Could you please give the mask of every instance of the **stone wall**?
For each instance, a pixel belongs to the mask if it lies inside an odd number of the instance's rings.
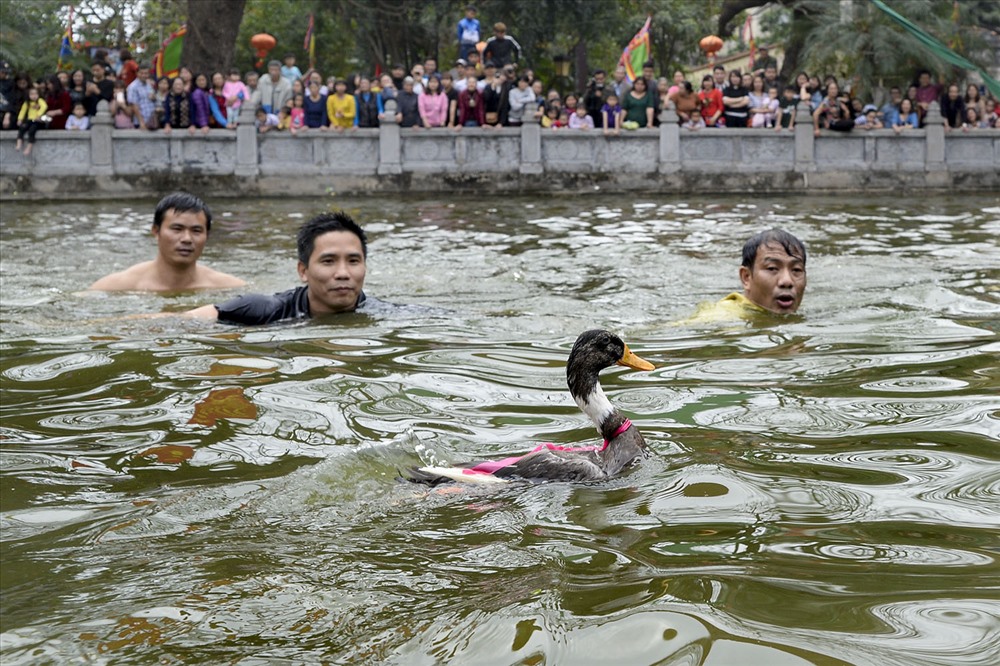
[[[814,133],[807,108],[799,107],[794,131],[763,129],[715,129],[691,131],[678,127],[673,110],[663,111],[661,127],[607,136],[598,131],[545,130],[534,124],[519,128],[403,129],[389,121],[378,128],[342,132],[256,133],[249,118],[236,130],[212,130],[206,135],[113,129],[105,104],[89,132],[41,131],[30,159],[14,151],[14,132],[0,135],[0,195],[3,199],[107,196],[152,196],[178,188],[190,188],[205,196],[289,196],[392,192],[448,193],[480,190],[486,185],[519,192],[585,191],[702,192],[893,191],[920,189],[981,191],[1000,190],[1000,130],[946,131],[935,104],[930,111],[926,128],[898,133],[888,130]]]

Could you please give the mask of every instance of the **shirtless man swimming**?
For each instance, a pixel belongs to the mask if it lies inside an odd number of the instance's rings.
[[[182,291],[200,289],[223,289],[244,286],[245,282],[238,278],[212,269],[197,263],[204,249],[211,226],[211,212],[205,203],[193,195],[181,191],[165,196],[157,205],[151,231],[157,242],[158,251],[155,259],[134,265],[123,271],[105,276],[89,286],[90,290],[117,291]]]

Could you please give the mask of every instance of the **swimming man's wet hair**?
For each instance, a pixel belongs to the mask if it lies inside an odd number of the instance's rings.
[[[206,232],[210,232],[212,217],[209,207],[200,198],[185,192],[174,192],[164,197],[157,205],[154,215],[153,227],[159,229],[167,212],[172,210],[177,214],[189,212],[198,213],[204,213],[206,224]]]
[[[329,232],[344,231],[355,234],[360,240],[364,258],[367,259],[367,239],[364,231],[349,215],[342,211],[332,213],[322,213],[307,221],[300,229],[297,236],[297,248],[299,261],[304,265],[308,266],[309,260],[315,247],[315,239],[319,236]]]
[[[776,243],[781,245],[789,256],[799,258],[805,265],[807,256],[805,246],[797,237],[782,229],[773,228],[756,234],[745,242],[742,253],[742,266],[752,270],[756,259],[758,249],[770,243]]]

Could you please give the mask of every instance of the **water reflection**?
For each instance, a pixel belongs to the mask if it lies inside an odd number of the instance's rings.
[[[364,221],[371,237],[370,292],[386,300],[436,308],[241,330],[180,320],[122,320],[124,314],[190,308],[229,294],[133,295],[80,294],[80,285],[151,254],[145,204],[5,204],[0,211],[3,259],[0,453],[3,617],[0,651],[4,663],[277,661],[366,663],[991,664],[1000,661],[1000,605],[985,592],[998,575],[995,498],[1000,492],[996,441],[1000,440],[1000,209],[995,198],[845,201],[788,199],[717,202],[570,198],[539,201],[514,198],[466,203],[335,201]],[[397,481],[400,469],[524,451],[542,441],[597,444],[598,436],[565,391],[564,362],[577,332],[596,325],[621,331],[633,349],[659,366],[653,373],[606,372],[604,389],[644,434],[656,456],[605,484],[516,484],[498,489],[429,489]],[[784,224],[808,242],[810,283],[801,317],[746,324],[676,326],[699,302],[733,291],[739,246],[752,230]],[[222,271],[248,275],[256,291],[279,291],[295,283],[292,231],[303,219],[303,201],[225,202],[205,260]],[[60,245],[75,238],[70,268]]]

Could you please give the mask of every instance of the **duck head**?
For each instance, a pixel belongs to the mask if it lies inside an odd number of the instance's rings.
[[[599,383],[599,374],[602,369],[618,364],[641,370],[653,370],[655,366],[631,352],[626,344],[617,336],[604,329],[587,330],[579,336],[570,354],[567,364],[567,381],[570,392],[579,407],[592,421],[603,436],[617,428],[625,420],[608,400]]]

